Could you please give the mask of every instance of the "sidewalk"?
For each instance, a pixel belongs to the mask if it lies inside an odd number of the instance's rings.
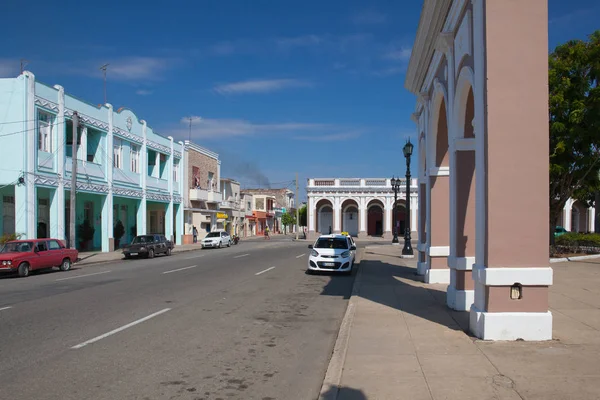
[[[399,259],[400,249],[390,245],[368,246],[362,255],[353,292],[324,382],[320,399],[325,400],[443,399],[447,400],[522,399],[558,400],[571,399],[600,399],[600,260],[553,264],[555,285],[551,287],[550,304],[554,317],[554,340],[546,342],[487,342],[468,335],[468,313],[452,311],[445,306],[445,285],[425,285],[416,273],[416,259]]]

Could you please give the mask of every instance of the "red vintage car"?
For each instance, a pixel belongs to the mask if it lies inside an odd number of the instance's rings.
[[[73,263],[77,261],[78,253],[77,249],[71,249],[67,248],[62,241],[55,239],[32,239],[30,240],[19,240],[7,242],[0,250],[0,271],[12,272],[17,271],[20,277],[24,277],[28,276],[32,270],[49,269],[57,266],[61,271],[66,271],[70,270]]]

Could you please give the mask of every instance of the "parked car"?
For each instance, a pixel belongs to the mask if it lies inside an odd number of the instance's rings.
[[[224,246],[230,247],[232,243],[231,237],[228,232],[223,231],[212,232],[208,233],[206,237],[202,239],[201,243],[202,249],[209,248],[220,248]]]
[[[556,226],[555,228],[554,235],[556,237],[557,237],[569,232],[563,227],[561,226]]]
[[[18,272],[19,277],[26,277],[34,270],[49,269],[57,267],[62,271],[69,271],[78,258],[78,250],[74,249],[66,248],[63,242],[57,239],[32,239],[30,240],[22,240],[10,241],[5,244],[0,251],[0,271],[9,272]]]
[[[318,238],[313,245],[308,245],[308,248],[312,249],[308,259],[308,273],[315,271],[340,272],[351,274],[354,263],[356,247],[352,239],[348,236],[336,234],[330,235],[323,235]]]
[[[132,240],[131,244],[122,249],[125,258],[128,259],[135,256],[141,256],[145,258],[152,258],[156,255],[163,254],[170,256],[175,245],[163,235],[157,234],[148,234],[146,235],[138,235]]]

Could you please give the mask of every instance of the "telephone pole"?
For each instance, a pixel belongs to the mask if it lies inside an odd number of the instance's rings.
[[[106,79],[106,74],[109,63],[107,63],[103,65],[99,68],[103,71],[103,78],[104,84],[103,82],[104,98],[104,103],[102,104],[106,104],[107,102],[107,98]]]
[[[28,60],[24,59],[21,59],[20,62],[20,74],[22,74],[26,65],[28,64]]]
[[[189,139],[188,139],[191,144],[191,139],[192,123],[192,117],[190,117],[192,116],[188,117],[189,121]]]
[[[296,235],[295,239],[298,240],[299,238],[299,218],[298,197],[298,173],[296,173],[295,188],[295,199],[294,203],[296,211]]]
[[[76,193],[77,171],[77,152],[78,130],[79,117],[77,112],[74,110],[72,119],[73,123],[72,146],[72,163],[71,180],[70,203],[69,232],[69,242],[70,248],[76,248],[75,243],[76,203]]]

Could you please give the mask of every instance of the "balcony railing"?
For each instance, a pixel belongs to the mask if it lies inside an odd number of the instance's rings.
[[[222,193],[214,191],[209,191],[208,194],[208,202],[216,203],[220,203],[222,200]]]
[[[208,191],[205,189],[190,189],[189,194],[189,199],[192,201],[208,201]]]
[[[391,188],[391,180],[387,178],[327,178],[323,179],[309,179],[308,188],[313,188],[317,189],[324,188],[352,188],[356,189],[361,188]],[[400,186],[403,190],[406,186],[406,178],[400,178]],[[416,177],[411,180],[411,187],[416,188],[418,184]]]
[[[168,182],[167,180],[154,177],[148,177],[146,183],[147,187],[153,188],[165,191],[168,191]]]

